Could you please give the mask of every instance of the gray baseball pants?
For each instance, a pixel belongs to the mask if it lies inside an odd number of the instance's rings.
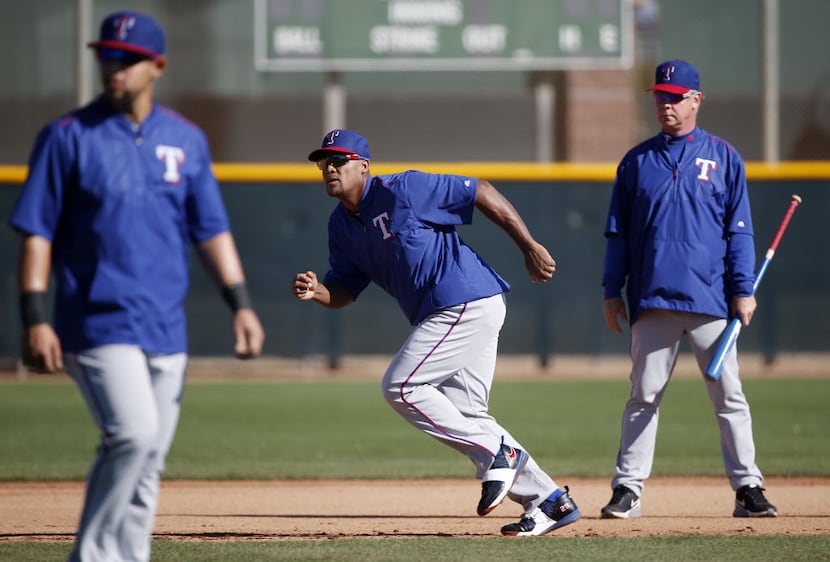
[[[150,559],[150,545],[165,457],[172,443],[179,416],[187,359],[187,354],[150,355],[133,345],[108,345],[66,355],[65,360],[66,369],[76,382],[101,435],[96,457],[87,476],[86,494],[75,545],[69,561],[146,561]]]
[[[705,315],[665,310],[648,310],[641,314],[631,329],[631,393],[622,418],[621,440],[612,487],[624,485],[641,496],[645,480],[651,474],[658,424],[659,406],[676,363],[681,338],[686,334],[702,376],[715,353],[721,335],[727,324],[727,320]],[[763,483],[763,476],[755,461],[755,449],[750,409],[740,381],[736,347],[733,347],[724,364],[722,374],[718,381],[706,380],[706,388],[718,422],[722,454],[727,475],[734,490],[744,485]]]
[[[490,391],[493,382],[499,335],[506,314],[505,295],[497,295],[438,311],[430,316],[414,329],[392,361],[382,381],[382,391],[387,402],[408,422],[418,429],[467,456],[476,467],[476,475],[480,479],[489,468],[503,440],[506,444],[528,451],[488,413]],[[508,494],[509,498],[523,506],[529,514],[559,486],[542,470],[531,456]]]

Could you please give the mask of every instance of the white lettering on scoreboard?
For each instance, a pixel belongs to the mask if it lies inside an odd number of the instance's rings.
[[[382,25],[373,27],[370,31],[370,48],[373,53],[380,54],[394,53],[405,54],[413,54],[422,53],[429,54],[437,52],[439,48],[439,42],[437,29],[431,26],[412,27],[408,26],[389,26]]]
[[[320,29],[316,27],[284,26],[277,26],[274,31],[273,36],[274,51],[278,54],[283,55],[293,54],[306,55],[322,55],[323,51],[323,45],[320,35]]]
[[[394,0],[389,2],[387,9],[387,18],[389,25],[378,25],[370,28],[369,47],[374,54],[434,54],[440,51],[440,35],[437,26],[455,26],[463,21],[463,7],[460,0],[426,0],[422,1],[404,0]]]
[[[457,25],[463,20],[463,7],[460,0],[428,1],[413,1],[393,1],[389,2],[387,11],[388,21],[394,24],[431,24],[452,26]]]
[[[333,31],[321,12],[315,20],[307,14],[292,21],[284,14],[291,16],[301,3],[295,0],[256,0],[259,14],[274,10],[269,38],[265,35],[257,38],[257,49],[266,48],[271,55],[256,60],[259,67],[278,68],[285,60],[286,66],[295,63],[291,68],[314,69],[330,60],[336,60],[339,66],[362,70],[375,67],[385,69],[397,68],[374,63],[371,58],[384,58],[391,64],[398,60],[414,64],[421,55],[425,60],[424,68],[431,64],[438,68],[453,68],[468,59],[476,59],[482,68],[513,68],[515,64],[535,67],[535,60],[545,61],[539,68],[566,67],[559,59],[591,57],[618,62],[608,57],[626,51],[626,29],[616,22],[600,22],[598,28],[581,22],[562,21],[545,27],[545,41],[538,45],[521,30],[531,25],[533,34],[539,31],[537,23],[516,27],[511,23],[489,19],[493,15],[474,2],[462,0],[385,0],[376,2],[381,11],[372,14],[375,19],[361,18],[366,27],[351,32]],[[543,5],[556,0],[534,0]],[[311,61],[312,65],[300,67],[301,61]],[[583,0],[557,0],[564,3],[579,2]],[[361,2],[364,9],[375,2]],[[443,64],[445,60],[454,62],[449,66]],[[315,4],[324,5],[324,0],[318,0]]]
[[[472,54],[491,54],[504,52],[506,48],[507,38],[507,28],[503,25],[467,25],[462,32],[462,41],[465,52]]]
[[[558,32],[559,46],[563,53],[571,53],[579,51],[582,46],[582,31],[580,27],[576,25],[560,25]]]
[[[603,51],[610,52],[618,52],[621,47],[620,31],[618,26],[613,24],[604,24],[600,26],[599,33],[599,44]]]

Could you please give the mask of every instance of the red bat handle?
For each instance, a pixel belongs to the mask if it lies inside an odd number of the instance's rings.
[[[726,356],[738,338],[741,327],[740,321],[737,317],[729,321],[713,357],[708,366],[705,374],[708,379],[715,381],[719,380]],[[758,271],[753,284],[753,293],[756,291],[784,233],[796,208],[802,201],[801,197],[794,194],[791,198],[790,204]]]
[[[769,248],[770,251],[775,252],[794,213],[796,208],[802,201],[801,197],[794,194],[791,198],[790,204]]]

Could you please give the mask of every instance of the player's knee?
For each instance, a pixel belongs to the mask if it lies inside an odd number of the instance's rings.
[[[383,387],[383,396],[387,403],[396,411],[400,413],[409,412],[416,407],[419,397],[419,392],[420,387],[415,387],[397,386]]]
[[[403,398],[402,391],[401,387],[395,386],[397,387],[383,386],[382,389],[382,394],[384,399],[388,404],[394,408],[399,404],[403,403]]]
[[[125,424],[114,431],[104,436],[102,443],[105,448],[119,448],[125,451],[130,451],[140,454],[145,454],[153,448],[159,439],[159,425],[157,420],[153,419],[146,419],[139,423]]]
[[[399,386],[387,389],[384,389],[384,396],[388,404],[395,410],[403,415],[411,414],[414,411],[421,411],[428,401],[429,402],[435,391],[434,387],[430,385],[419,385],[415,386]]]

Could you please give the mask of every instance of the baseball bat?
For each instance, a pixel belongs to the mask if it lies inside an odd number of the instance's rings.
[[[716,382],[720,377],[723,366],[727,355],[738,338],[741,327],[741,319],[735,316],[729,323],[721,337],[719,345],[706,371],[706,378]],[[753,294],[755,294],[766,271],[771,261],[796,208],[802,201],[801,197],[794,194],[791,198],[788,208],[766,253],[764,259],[756,273],[753,285]]]

